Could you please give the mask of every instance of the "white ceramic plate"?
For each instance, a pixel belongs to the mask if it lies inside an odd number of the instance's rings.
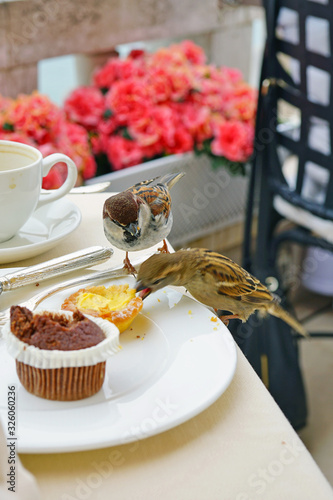
[[[197,415],[218,399],[228,386],[234,374],[236,365],[236,351],[235,344],[227,328],[205,307],[174,289],[166,288],[146,298],[142,311],[127,331],[121,334],[120,338],[123,349],[107,361],[107,373],[103,387],[96,395],[84,400],[73,402],[60,402],[48,401],[29,394],[21,385],[17,377],[14,360],[7,354],[3,341],[0,341],[0,378],[1,382],[0,413],[4,428],[7,429],[7,386],[16,385],[18,438],[17,442],[18,452],[35,453],[64,452],[96,449],[140,440],[174,427]],[[58,308],[66,296],[73,292],[75,288],[62,292],[44,301],[40,307]],[[130,277],[116,280],[117,283],[134,282]]]
[[[81,214],[77,206],[64,198],[38,208],[27,222],[15,236],[6,242],[0,244],[0,264],[9,263],[36,256],[52,248],[76,229],[81,221]]]

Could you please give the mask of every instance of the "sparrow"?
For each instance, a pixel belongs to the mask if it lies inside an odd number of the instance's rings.
[[[287,323],[295,330],[302,335],[307,335],[306,331],[301,324],[280,305],[277,297],[272,294],[261,282],[232,260],[214,251],[201,248],[191,248],[186,250],[181,250],[167,254],[154,254],[142,263],[137,276],[136,291],[141,293],[141,298],[147,297],[150,293],[169,285],[184,286],[193,297],[202,303],[215,309],[230,312],[231,314],[219,316],[227,326],[230,319],[236,318],[245,322],[256,310],[263,316],[270,314],[281,319]]]
[[[103,227],[106,238],[114,246],[126,252],[124,266],[130,273],[136,273],[135,269],[129,261],[128,252],[146,249],[163,240],[163,246],[158,250],[162,252],[169,252],[165,239],[171,231],[173,220],[171,209],[171,201],[170,190],[179,179],[186,174],[182,172],[170,174],[141,182],[116,195],[112,196],[105,201],[103,209]]]

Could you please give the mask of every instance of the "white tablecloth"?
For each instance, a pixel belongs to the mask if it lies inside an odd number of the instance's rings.
[[[197,416],[177,427],[163,433],[138,442],[102,449],[82,452],[40,455],[36,454],[20,454],[16,496],[7,491],[6,476],[8,469],[5,441],[0,439],[1,466],[0,475],[0,498],[16,498],[20,500],[39,500],[29,472],[34,476],[40,491],[40,498],[44,500],[65,500],[82,499],[105,500],[109,498],[120,500],[172,499],[177,500],[277,500],[285,499],[300,500],[333,500],[333,491],[308,452],[239,349],[235,375],[229,387],[214,404]],[[79,228],[64,241],[51,251],[27,261],[15,263],[15,266],[24,266],[42,261],[92,245],[108,246],[103,231],[101,213],[104,199],[111,194],[73,195],[69,197],[82,211],[82,222]],[[112,258],[114,262],[123,260],[123,252],[116,251]]]

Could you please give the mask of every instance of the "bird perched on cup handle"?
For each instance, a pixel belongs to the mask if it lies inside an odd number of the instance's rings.
[[[204,304],[217,310],[229,311],[231,314],[219,317],[227,326],[230,319],[236,318],[245,322],[256,310],[263,316],[270,314],[283,320],[303,336],[307,336],[307,332],[301,324],[278,303],[278,298],[273,295],[261,282],[232,260],[216,252],[207,249],[197,248],[186,249],[167,254],[154,254],[141,264],[137,278],[136,289],[143,298],[147,297],[150,293],[169,285],[178,286],[184,286],[193,297]]]
[[[129,261],[128,252],[142,250],[153,246],[163,240],[163,246],[158,250],[162,252],[169,252],[165,240],[172,229],[173,218],[171,208],[171,199],[170,190],[179,179],[185,175],[182,171],[138,183],[122,192],[107,199],[104,204],[103,211],[103,224],[105,236],[112,245],[126,252],[124,266],[131,273],[136,273],[135,269]]]

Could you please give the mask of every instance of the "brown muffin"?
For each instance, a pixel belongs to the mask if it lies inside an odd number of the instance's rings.
[[[47,311],[32,313],[29,309],[18,306],[12,306],[10,320],[4,328],[4,332],[8,351],[16,360],[16,365],[18,376],[23,386],[33,394],[47,399],[69,401],[85,398],[91,396],[100,390],[104,381],[106,360],[111,355],[119,350],[119,332],[115,326],[99,318],[90,318],[77,311],[73,313],[62,311]]]

